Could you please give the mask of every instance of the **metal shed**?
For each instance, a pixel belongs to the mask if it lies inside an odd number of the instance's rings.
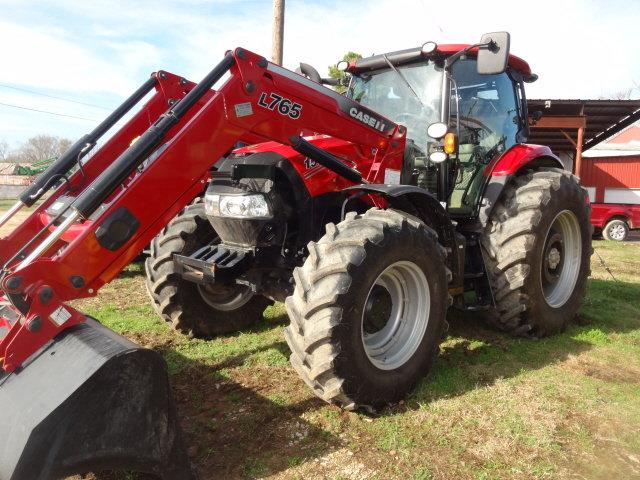
[[[640,99],[632,100],[609,100],[531,99],[527,101],[530,119],[531,131],[529,142],[548,146],[557,154],[571,157],[574,173],[580,175],[582,164],[582,152],[592,147],[640,120]],[[540,112],[538,120],[534,120],[536,112]]]

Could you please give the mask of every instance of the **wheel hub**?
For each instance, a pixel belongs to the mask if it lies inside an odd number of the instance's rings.
[[[562,270],[564,243],[563,233],[552,228],[550,231],[546,241],[543,260],[543,282],[550,283],[556,282],[560,276]]]
[[[555,247],[550,250],[548,257],[548,260],[549,268],[553,270],[557,268],[561,261],[561,255],[559,250]]]
[[[239,308],[245,305],[252,298],[253,294],[250,287],[236,284],[230,285],[215,283],[216,284],[197,285],[198,290],[203,300],[210,306],[218,310],[225,311],[231,311]]]
[[[542,288],[546,302],[553,308],[558,308],[565,304],[571,296],[578,278],[580,268],[582,247],[580,229],[577,217],[569,209],[559,213],[552,223],[547,233],[542,253],[541,276]]]
[[[388,266],[378,277],[369,292],[363,307],[361,335],[366,355],[375,366],[383,370],[397,369],[409,361],[418,348],[426,332],[430,309],[430,291],[428,281],[422,269],[412,262],[402,261]]]
[[[619,224],[617,224],[610,228],[609,233],[610,237],[615,240],[622,240],[625,236],[626,232],[624,226]]]
[[[380,285],[375,284],[365,304],[365,309],[363,321],[363,327],[366,334],[373,334],[381,330],[386,324],[391,314],[393,306],[393,300],[387,289]]]

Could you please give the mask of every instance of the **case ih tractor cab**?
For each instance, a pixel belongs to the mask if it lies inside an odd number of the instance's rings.
[[[180,330],[201,336],[233,331],[259,319],[268,303],[284,299],[291,322],[285,331],[294,368],[319,397],[347,409],[376,409],[401,399],[430,368],[447,327],[446,314],[450,304],[465,310],[487,310],[492,324],[515,335],[544,336],[560,330],[574,317],[584,292],[591,249],[588,197],[547,147],[525,144],[528,125],[523,83],[535,79],[525,61],[510,55],[508,33],[491,33],[474,46],[426,44],[422,47],[363,59],[342,66],[352,76],[346,96],[327,89],[315,70],[304,65],[305,78],[241,48],[231,52],[197,85],[165,72],[158,72],[106,120],[56,161],[0,220],[0,224],[59,185],[25,221],[0,241],[2,302],[0,314],[0,357],[4,372],[0,382],[0,479],[50,478],[70,473],[103,469],[126,469],[153,472],[167,479],[193,478],[179,435],[163,362],[157,353],[136,347],[70,306],[67,301],[93,296],[151,242],[151,255],[146,263],[149,292],[159,314]],[[144,106],[93,155],[82,159],[108,129],[154,89]],[[211,88],[228,72],[228,78],[216,91]],[[233,150],[240,139],[253,145]]]

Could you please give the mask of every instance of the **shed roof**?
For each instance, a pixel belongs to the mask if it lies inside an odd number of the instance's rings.
[[[555,99],[531,99],[527,101],[530,116],[536,109],[542,112],[543,117],[583,117],[586,124],[584,135],[583,150],[586,150],[607,139],[631,125],[640,119],[640,99],[631,100]],[[531,128],[530,143],[546,145],[556,152],[575,152],[575,147],[562,131],[575,138],[575,129],[569,128],[537,128],[534,124]]]

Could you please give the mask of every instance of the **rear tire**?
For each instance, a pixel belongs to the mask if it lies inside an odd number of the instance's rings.
[[[417,219],[399,211],[372,209],[360,216],[351,211],[338,226],[331,223],[326,226],[326,234],[316,243],[309,243],[309,255],[303,266],[294,270],[295,290],[285,303],[291,322],[284,333],[292,352],[290,359],[296,371],[321,399],[349,410],[360,407],[375,410],[402,399],[431,368],[447,325],[445,317],[449,305],[448,286],[450,274],[444,263],[444,251],[438,243],[435,232]]]
[[[586,193],[575,176],[565,170],[545,168],[516,176],[506,188],[503,196],[494,208],[483,235],[482,244],[496,308],[489,314],[489,321],[493,326],[516,335],[543,337],[563,330],[575,316],[583,299],[590,268],[592,227],[590,223],[590,207],[586,200]]]
[[[167,225],[151,242],[150,254],[145,263],[146,281],[147,292],[157,313],[176,330],[197,337],[207,338],[244,329],[260,321],[264,310],[272,302],[264,297],[252,295],[244,286],[229,287],[218,285],[203,287],[182,279],[173,260],[173,254],[190,255],[199,248],[215,241],[217,236],[213,228],[206,217],[203,203],[195,203],[188,206]]]
[[[626,240],[629,232],[629,228],[627,223],[621,219],[613,219],[608,222],[602,231],[603,237],[607,240],[616,241],[620,242]]]

